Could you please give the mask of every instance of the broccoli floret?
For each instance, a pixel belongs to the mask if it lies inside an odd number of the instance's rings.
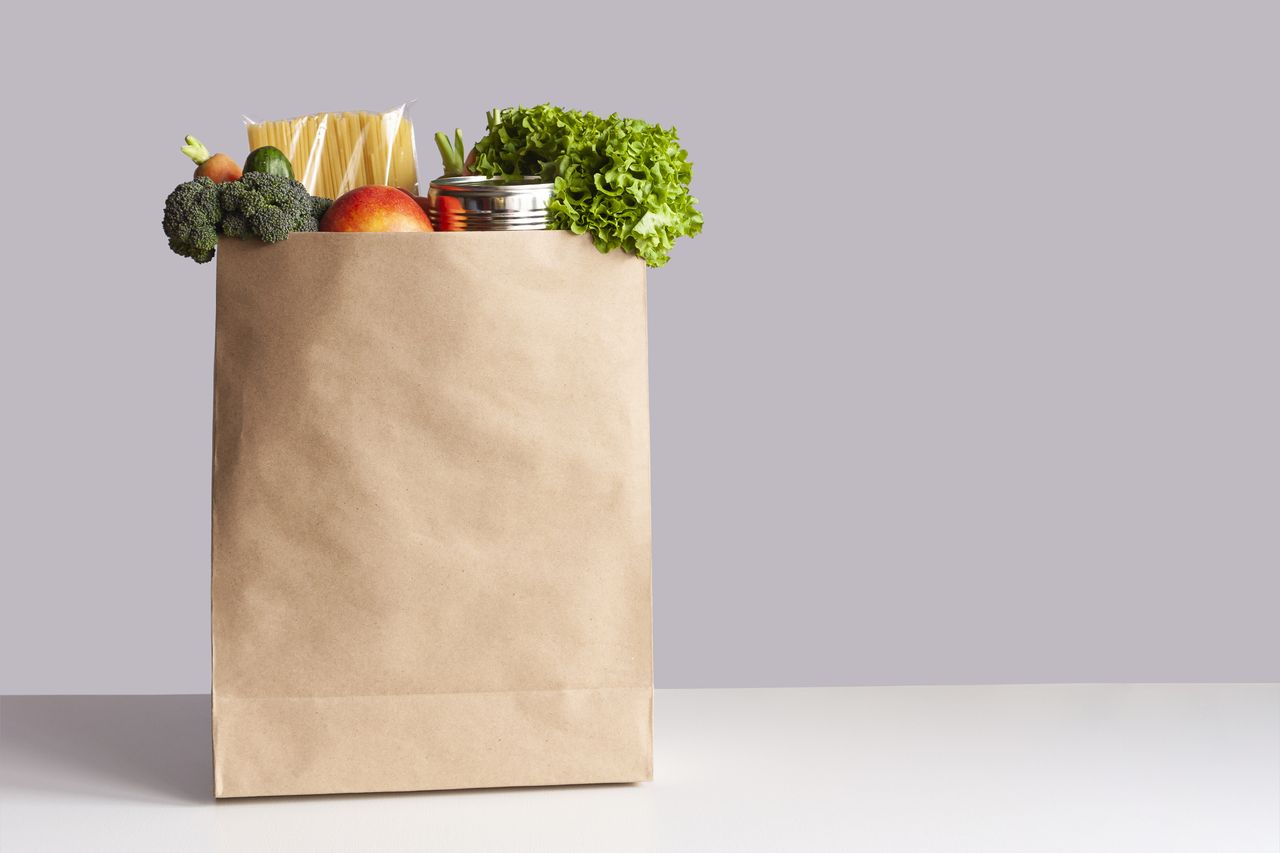
[[[178,185],[166,199],[162,224],[171,249],[177,254],[191,258],[198,263],[206,263],[214,258],[218,237],[218,229],[222,216],[218,185],[206,177],[201,177]]]
[[[317,222],[313,212],[312,198],[302,184],[286,177],[256,172],[248,172],[240,180],[219,184],[219,193],[223,219],[223,234],[239,236],[247,232],[268,243],[279,242],[295,231],[317,231]]]
[[[172,251],[204,264],[214,257],[219,235],[240,238],[252,236],[269,243],[282,241],[293,231],[317,231],[319,219],[333,202],[327,198],[312,198],[301,183],[282,176],[251,172],[236,180],[216,184],[207,177],[201,177],[178,186],[166,200],[163,226]]]
[[[253,235],[245,217],[239,213],[227,213],[223,212],[220,227],[220,233],[224,236],[228,237],[241,238]]]
[[[333,204],[333,200],[322,197],[312,197],[312,215],[318,222]]]

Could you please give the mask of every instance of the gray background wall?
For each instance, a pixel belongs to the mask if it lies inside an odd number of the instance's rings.
[[[686,3],[472,5],[476,36],[456,27],[461,12],[419,3],[338,4],[221,4],[218,11],[29,3],[8,13],[0,64],[6,81],[3,334],[4,442],[0,692],[197,692],[208,688],[208,521],[214,271],[168,254],[158,226],[163,196],[190,172],[177,150],[185,132],[242,156],[241,113],[272,118],[324,109],[382,108],[412,96],[425,176],[437,167],[429,132],[459,125],[474,140],[489,106],[547,101],[675,123],[691,153],[708,229],[650,277],[657,673],[659,686],[1122,680],[1278,680],[1280,459],[1278,217],[1277,10],[1275,3],[922,2],[846,5],[797,2],[754,9]],[[494,48],[526,36],[546,47]]]

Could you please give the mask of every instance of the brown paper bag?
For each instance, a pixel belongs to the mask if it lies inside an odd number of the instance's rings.
[[[645,268],[640,260],[620,253],[599,254],[587,239],[560,232],[430,234],[296,234],[280,245],[224,240],[218,256],[212,537],[213,730],[217,797],[640,781],[650,779],[652,698],[649,445]]]

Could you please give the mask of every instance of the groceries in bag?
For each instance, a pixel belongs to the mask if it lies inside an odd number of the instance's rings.
[[[212,154],[191,135],[182,149],[197,165],[195,178],[175,188],[166,201],[162,227],[173,252],[202,263],[213,259],[219,237],[253,237],[272,244],[295,231],[431,231],[564,230],[589,237],[599,252],[621,249],[655,267],[666,263],[677,238],[699,234],[704,221],[690,190],[692,165],[674,129],[614,114],[604,117],[545,104],[489,111],[486,134],[468,151],[461,132],[434,135],[445,171],[421,197],[417,193],[417,158],[406,104],[386,113],[322,113],[279,121],[247,122],[251,150],[242,169],[227,154]]]

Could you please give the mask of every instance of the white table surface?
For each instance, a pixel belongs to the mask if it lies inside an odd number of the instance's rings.
[[[659,690],[656,699],[656,782],[636,785],[211,801],[208,696],[0,697],[0,851],[471,851],[912,851],[1135,853],[1277,853],[1280,849],[1280,685],[1016,686],[693,690]]]

